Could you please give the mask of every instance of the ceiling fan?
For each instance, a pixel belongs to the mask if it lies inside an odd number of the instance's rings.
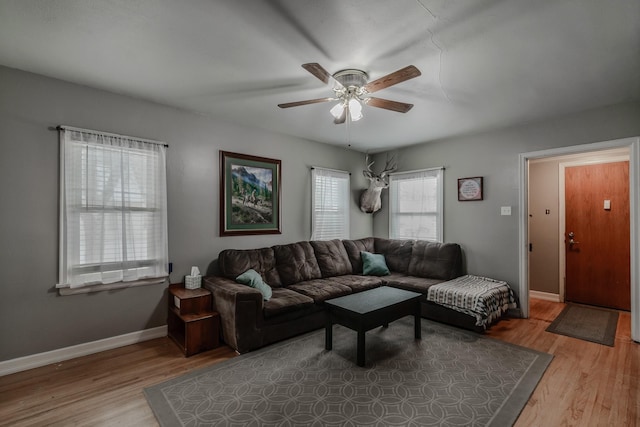
[[[330,111],[334,118],[334,124],[345,123],[348,116],[353,122],[363,118],[362,111],[363,104],[398,112],[407,113],[414,105],[391,100],[369,96],[369,94],[419,76],[421,72],[414,66],[410,65],[373,81],[368,83],[368,73],[357,69],[347,69],[339,71],[331,75],[319,63],[306,63],[301,66],[310,73],[326,84],[331,84],[335,96],[280,104],[280,109],[332,101],[339,101]]]

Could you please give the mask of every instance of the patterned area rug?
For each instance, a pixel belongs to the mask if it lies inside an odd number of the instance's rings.
[[[619,313],[615,311],[602,308],[573,304],[568,304],[545,331],[554,333],[597,343],[609,346],[614,346]]]
[[[356,332],[337,325],[333,327],[333,351],[324,350],[324,330],[320,330],[234,358],[145,389],[145,395],[161,426],[481,426],[508,426],[514,423],[552,359],[550,355],[422,319],[422,340],[413,339],[413,319],[408,317],[366,333],[366,367],[356,367]]]

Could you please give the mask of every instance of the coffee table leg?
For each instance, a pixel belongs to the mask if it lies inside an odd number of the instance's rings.
[[[332,328],[333,324],[331,321],[327,321],[325,329],[325,349],[328,350],[332,350]]]
[[[365,333],[367,333],[363,330],[359,330],[358,332],[357,341],[357,365],[363,367],[365,364]]]
[[[420,307],[418,304],[418,309],[415,315],[414,314],[414,319],[415,339],[421,339],[421,320],[420,311]]]
[[[324,329],[324,348],[327,350],[331,350],[333,347],[333,323],[329,320],[327,320],[327,323]]]

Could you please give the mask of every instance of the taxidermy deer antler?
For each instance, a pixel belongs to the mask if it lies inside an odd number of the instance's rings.
[[[366,213],[373,213],[377,211],[381,208],[381,193],[383,189],[388,188],[388,174],[396,170],[398,168],[394,157],[387,157],[386,165],[383,171],[378,174],[374,173],[370,167],[376,162],[374,161],[369,162],[369,155],[367,154],[365,158],[367,169],[363,170],[363,174],[370,182],[368,189],[363,191],[360,198],[360,209]]]

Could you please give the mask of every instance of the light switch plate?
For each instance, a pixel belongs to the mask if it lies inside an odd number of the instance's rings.
[[[511,206],[502,206],[501,209],[501,215],[506,216],[510,216],[511,214]]]
[[[604,200],[604,209],[607,210],[611,210],[611,200]]]

